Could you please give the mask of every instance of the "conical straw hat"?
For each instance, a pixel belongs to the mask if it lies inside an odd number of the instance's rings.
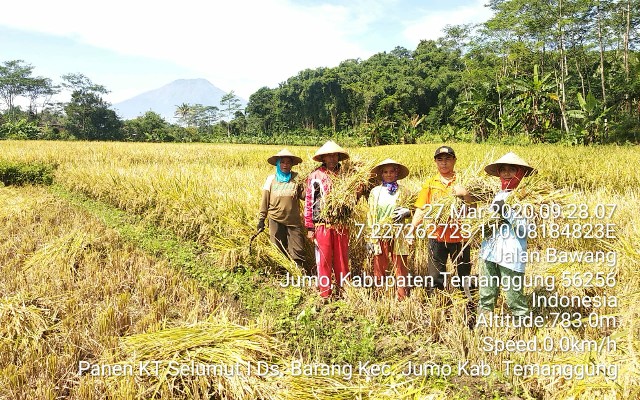
[[[294,166],[301,163],[303,159],[299,157],[292,154],[289,150],[285,148],[280,151],[276,154],[272,156],[267,159],[268,163],[275,166],[278,158],[285,157],[290,157],[292,160],[292,166]]]
[[[537,172],[534,168],[528,165],[528,163],[514,153],[513,152],[509,152],[494,162],[487,165],[484,169],[487,174],[494,176],[499,176],[498,167],[503,164],[507,164],[519,166],[525,168],[525,176],[533,175]]]
[[[398,174],[397,179],[399,180],[404,178],[409,175],[409,170],[407,167],[392,159],[388,158],[378,164],[372,169],[371,173],[376,176],[378,180],[382,180],[381,171],[382,173],[382,167],[386,165],[396,165],[398,168]]]
[[[348,153],[341,147],[336,143],[330,140],[317,150],[312,159],[318,162],[322,162],[322,156],[329,154],[338,154],[340,162],[349,158]]]

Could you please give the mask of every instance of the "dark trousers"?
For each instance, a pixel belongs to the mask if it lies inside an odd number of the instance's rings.
[[[304,239],[301,226],[288,226],[269,219],[269,229],[270,239],[278,248],[281,252],[293,260],[298,266],[302,267],[304,263],[305,258]]]
[[[446,267],[447,259],[450,257],[457,271],[458,277],[469,276],[471,270],[470,253],[470,247],[460,243],[440,242],[434,239],[429,239],[429,248],[428,275],[433,278],[434,288],[440,289],[444,289],[444,276],[440,273],[446,271]]]

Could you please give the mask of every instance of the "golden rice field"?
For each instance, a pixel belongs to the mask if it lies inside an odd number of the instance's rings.
[[[274,146],[0,141],[0,161],[55,163],[54,186],[0,186],[0,398],[13,399],[631,399],[640,397],[640,325],[637,305],[640,301],[640,150],[636,147],[603,147],[578,148],[543,145],[520,147],[456,143],[457,170],[468,173],[512,150],[538,169],[540,179],[570,194],[570,204],[585,204],[589,215],[578,220],[582,224],[615,223],[615,237],[602,240],[567,237],[530,239],[530,249],[544,251],[548,248],[614,253],[616,262],[531,262],[525,275],[553,277],[556,286],[527,288],[524,293],[606,299],[602,307],[584,303],[569,306],[533,307],[533,312],[557,323],[537,328],[478,327],[472,330],[467,327],[467,299],[455,288],[433,296],[416,287],[406,301],[398,302],[392,294],[376,298],[367,289],[347,287],[342,298],[323,305],[313,287],[281,287],[285,275],[304,273],[279,254],[263,233],[249,252],[249,238],[254,234],[263,180],[273,171],[266,159],[281,149]],[[424,180],[435,172],[432,155],[437,144],[348,149],[353,157],[376,161],[391,157],[410,167],[410,177],[400,182],[416,193]],[[354,275],[372,272],[361,238],[352,236],[350,256]],[[425,240],[417,240],[411,262],[412,275],[427,275]],[[487,344],[503,340],[538,344],[536,349],[487,350]],[[310,159],[316,148],[288,147],[306,161],[293,169],[308,173],[316,164]],[[555,373],[516,374],[514,365],[555,366]],[[598,205],[616,205],[611,215],[596,219]],[[362,198],[353,221],[363,221],[366,204]],[[505,305],[497,313],[509,314]],[[588,374],[598,365],[600,373]]]

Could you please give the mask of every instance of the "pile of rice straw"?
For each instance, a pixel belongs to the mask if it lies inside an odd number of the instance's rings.
[[[188,389],[191,381],[204,377],[207,391],[213,391],[214,398],[269,398],[268,393],[262,393],[263,379],[259,376],[247,373],[249,366],[255,366],[261,361],[269,362],[280,353],[277,341],[260,329],[240,326],[222,317],[213,315],[209,320],[189,325],[172,327],[153,332],[138,334],[121,338],[120,343],[121,352],[126,358],[118,363],[136,365],[140,362],[150,361],[154,363],[154,373],[141,375],[143,380],[155,385],[155,394],[163,392],[179,392]],[[171,365],[199,369],[182,373],[171,373]],[[218,372],[214,370],[202,376],[203,368],[219,367]],[[228,373],[234,365],[238,366],[238,373]],[[148,397],[156,397],[147,392]],[[224,365],[228,369],[221,369]]]
[[[21,294],[0,298],[0,344],[7,343],[11,345],[13,343],[19,347],[32,343],[38,342],[46,332],[53,327],[56,317],[53,310],[45,305],[45,299],[31,298]]]

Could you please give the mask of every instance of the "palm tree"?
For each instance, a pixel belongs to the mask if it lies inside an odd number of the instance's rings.
[[[177,106],[176,110],[174,114],[183,125],[189,125],[190,117],[192,113],[192,106],[186,103],[182,103],[181,105]]]

